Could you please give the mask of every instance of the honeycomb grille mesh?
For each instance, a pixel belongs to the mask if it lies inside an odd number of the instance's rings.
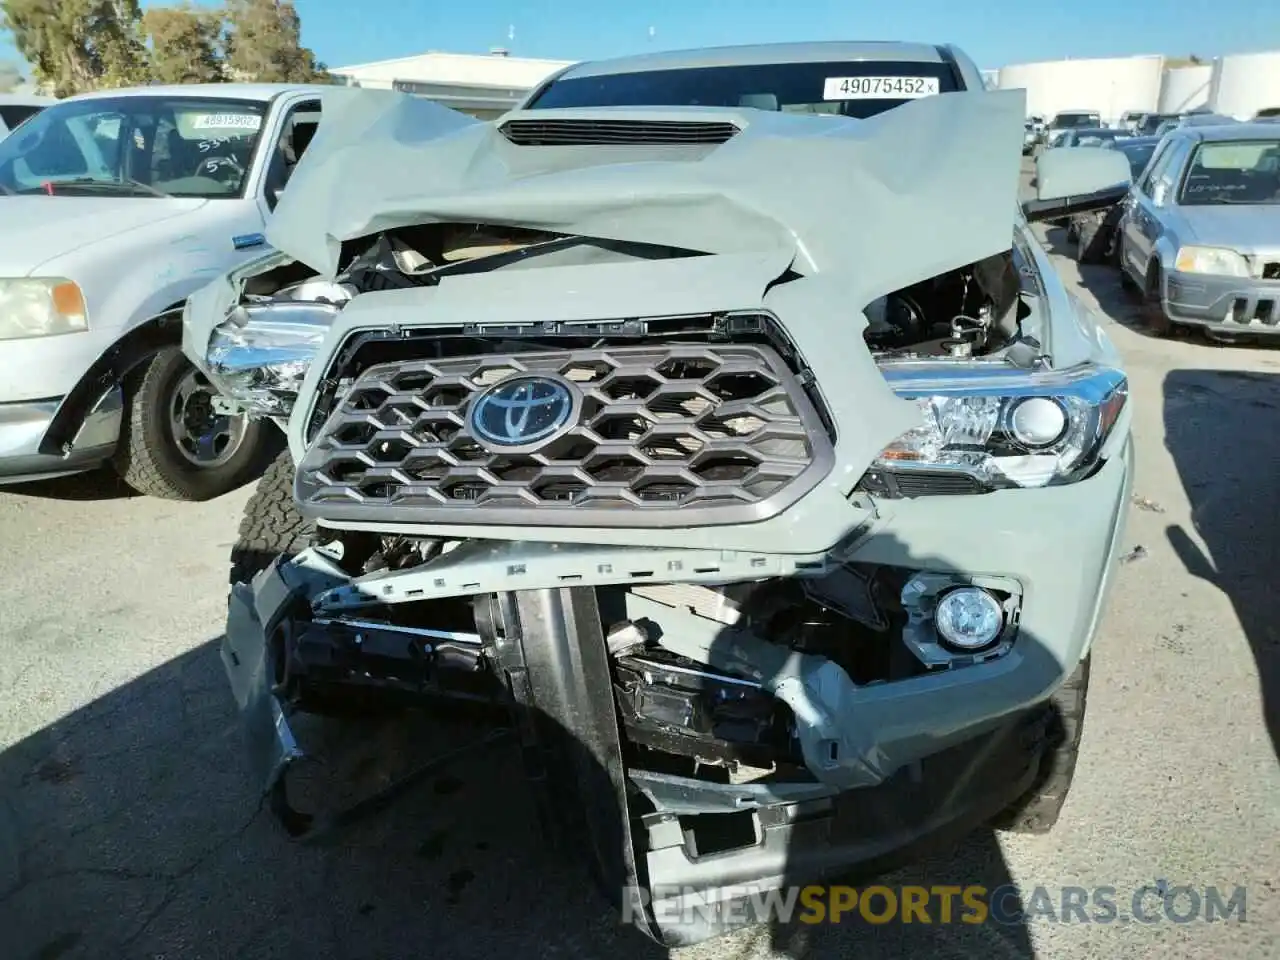
[[[300,464],[296,492],[305,513],[335,519],[485,523],[684,525],[705,511],[703,522],[728,522],[771,515],[805,494],[831,467],[831,443],[812,404],[777,353],[762,346],[665,345],[496,355],[386,363],[369,368],[355,382],[317,436]],[[577,392],[576,419],[545,443],[514,452],[481,440],[468,421],[468,407],[489,388],[509,377],[553,377]]]

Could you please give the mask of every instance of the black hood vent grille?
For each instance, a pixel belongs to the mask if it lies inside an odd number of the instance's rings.
[[[693,145],[722,144],[741,131],[737,126],[729,122],[651,121],[587,119],[512,119],[499,128],[508,141],[523,146],[667,145]]]

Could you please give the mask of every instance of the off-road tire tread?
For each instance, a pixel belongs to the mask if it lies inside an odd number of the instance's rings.
[[[1049,832],[1058,821],[1074,776],[1084,726],[1091,658],[1087,656],[1048,702],[1049,716],[1043,734],[1046,742],[1042,768],[1036,784],[1031,790],[997,817],[994,824],[1000,830],[1017,833],[1043,834]]]
[[[143,403],[137,402],[137,398],[155,388],[162,371],[152,358],[140,373],[133,373],[125,384],[126,422],[125,431],[114,457],[114,468],[128,486],[142,495],[171,500],[187,500],[184,491],[163,470],[149,448]]]
[[[264,433],[264,424],[250,424],[238,456],[252,448],[253,454],[239,463],[229,482],[210,490],[200,490],[173,473],[158,450],[164,440],[155,436],[155,425],[149,420],[148,407],[155,393],[164,389],[164,379],[170,376],[174,353],[181,354],[178,347],[167,347],[162,349],[124,379],[125,421],[121,439],[113,457],[113,467],[128,486],[143,495],[161,499],[191,502],[210,499],[242,485],[260,472],[265,459],[273,455],[277,447],[271,444],[271,435]]]
[[[281,554],[294,555],[312,544],[315,532],[315,523],[300,516],[293,493],[294,462],[288,449],[280,453],[264,472],[250,498],[245,505],[236,540],[231,549],[229,583],[248,582]]]

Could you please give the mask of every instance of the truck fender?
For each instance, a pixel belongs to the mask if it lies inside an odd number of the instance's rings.
[[[125,330],[96,360],[62,401],[40,446],[40,454],[61,456],[68,450],[88,415],[105,393],[120,384],[129,373],[163,347],[180,345],[181,339],[181,315],[183,300],[169,305],[158,314]]]

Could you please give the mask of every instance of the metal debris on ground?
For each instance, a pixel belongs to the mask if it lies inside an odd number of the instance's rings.
[[[1133,504],[1141,510],[1157,513],[1166,513],[1165,508],[1156,502],[1148,498],[1135,494],[1132,498]]]
[[[1120,563],[1129,563],[1146,558],[1148,554],[1144,547],[1140,545],[1120,558]]]

